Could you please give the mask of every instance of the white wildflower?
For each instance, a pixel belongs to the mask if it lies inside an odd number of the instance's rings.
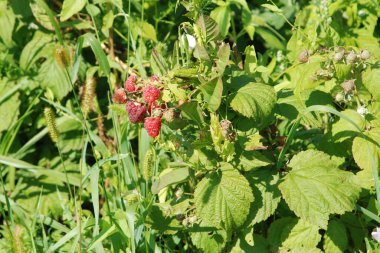
[[[183,44],[185,44],[185,35],[186,35],[186,36],[188,47],[191,51],[192,50],[195,48],[196,44],[196,38],[193,36],[189,34],[185,34],[183,34],[181,38]]]
[[[376,228],[376,230],[371,233],[372,237],[378,242],[380,243],[380,228]]]
[[[366,113],[367,115],[367,109],[363,106],[359,106],[357,109],[357,113],[359,113],[363,118]]]
[[[34,23],[32,22],[28,25],[28,29],[31,30],[38,30],[39,27]]]
[[[358,16],[360,16],[361,17],[366,15],[366,14],[365,10],[359,10],[358,12]]]

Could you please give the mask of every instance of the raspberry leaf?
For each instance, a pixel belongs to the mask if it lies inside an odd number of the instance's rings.
[[[377,101],[378,100],[380,99],[380,91],[378,87],[378,80],[380,80],[380,68],[371,67],[367,69],[362,73],[362,81],[364,85]]]
[[[208,225],[219,227],[223,227],[229,234],[233,228],[240,227],[245,221],[249,212],[250,206],[253,200],[253,196],[252,191],[246,178],[242,175],[229,164],[224,164],[222,170],[208,174],[197,186],[195,192],[195,202],[197,215]]]
[[[221,103],[221,101],[223,90],[223,83],[221,78],[217,77],[199,87],[202,92],[204,96],[204,99],[207,104],[208,108],[211,112],[215,112],[219,107]]]
[[[191,239],[194,245],[198,248],[203,249],[203,253],[215,253],[222,252],[223,248],[224,248],[226,243],[227,235],[226,231],[222,229],[216,229],[212,227],[205,225],[205,222],[202,222],[198,225],[196,225],[192,228],[197,232],[191,233]],[[213,231],[213,233],[209,232]]]
[[[368,145],[370,147],[376,163],[378,169],[380,150],[380,145],[377,143],[380,143],[380,128],[374,128],[364,134],[369,138],[367,140],[360,136],[356,137],[353,142],[352,148],[352,152],[354,159],[356,163],[361,169],[371,171],[372,174],[372,160],[371,155],[367,146]]]
[[[348,241],[347,232],[345,227],[344,224],[338,221],[333,220],[329,222],[328,228],[325,234],[324,235],[324,239],[323,248],[325,252],[346,252],[348,249]]]
[[[309,248],[314,250],[321,238],[321,236],[318,231],[319,230],[318,226],[310,224],[306,221],[302,219],[299,219],[287,217],[276,220],[272,223],[269,229],[268,236],[268,240],[271,245],[271,252],[278,252],[280,247],[288,249],[296,249],[301,247],[306,250],[301,252],[308,252]]]
[[[247,178],[251,185],[255,201],[252,203],[250,212],[248,220],[250,220],[250,224],[253,225],[265,220],[274,213],[281,199],[281,194],[278,188],[279,175],[277,171],[266,168],[255,170],[248,174]]]
[[[236,95],[232,99],[230,104],[232,109],[247,117],[252,118],[258,123],[262,124],[266,123],[269,117],[272,116],[273,111],[276,101],[276,93],[272,87],[261,83],[249,83],[236,91]]]
[[[342,214],[355,208],[355,204],[360,192],[360,187],[354,183],[354,174],[339,169],[341,162],[336,158],[330,158],[330,156],[320,151],[311,150],[301,152],[293,157],[288,166],[293,169],[285,176],[284,180],[279,186],[282,194],[290,209],[299,217],[304,219],[312,224],[320,227],[326,229],[330,214]]]

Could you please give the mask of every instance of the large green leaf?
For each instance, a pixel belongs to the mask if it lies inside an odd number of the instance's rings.
[[[230,104],[233,110],[238,112],[247,117],[254,119],[255,122],[261,125],[265,123],[272,114],[274,107],[276,103],[276,94],[273,87],[260,83],[249,83],[238,90],[232,99]]]
[[[342,162],[336,158],[330,158],[330,156],[320,151],[311,150],[301,152],[293,157],[288,166],[292,169],[285,177],[283,182],[279,186],[284,198],[291,210],[293,210],[297,216],[306,220],[311,223],[326,229],[330,214],[342,214],[347,211],[351,211],[355,208],[355,204],[360,192],[360,187],[354,183],[354,174],[338,169]]]
[[[60,15],[60,19],[61,21],[65,21],[71,17],[75,14],[82,10],[84,6],[85,6],[87,1],[85,0],[64,0],[61,13]]]
[[[26,44],[21,53],[20,59],[19,63],[21,68],[26,69],[27,69],[35,63],[39,58],[47,55],[49,50],[50,49],[45,46],[51,41],[52,38],[44,33],[40,32],[41,31],[36,31],[35,35],[34,33],[33,39]]]
[[[230,165],[225,164],[222,170],[208,174],[197,186],[194,195],[197,216],[198,216],[208,225],[225,228],[227,232],[231,232],[232,228],[241,226],[245,221],[250,209],[250,205],[253,200],[253,196],[252,191],[246,178],[242,175]]]
[[[365,87],[370,91],[372,95],[376,100],[380,100],[380,90],[378,87],[378,82],[380,79],[380,68],[370,67],[369,67],[363,72],[362,73],[362,81]]]
[[[191,239],[194,245],[198,248],[204,250],[201,252],[208,253],[217,253],[222,252],[222,251],[225,246],[227,237],[227,232],[222,229],[216,229],[213,227],[209,227],[211,226],[203,225],[207,222],[202,222],[198,225],[194,225],[193,229],[197,231],[192,233],[191,234]]]
[[[42,86],[46,88],[50,88],[54,94],[59,100],[66,96],[70,92],[72,88],[69,77],[65,70],[60,67],[53,57],[50,57],[42,64],[39,70],[38,81],[40,81]]]
[[[191,102],[186,102],[179,107],[182,112],[182,115],[187,118],[193,120],[199,124],[199,125],[203,124],[204,120],[204,118],[201,109],[198,104],[197,102],[193,101]]]
[[[299,219],[288,217],[276,220],[272,223],[269,229],[268,234],[268,240],[271,246],[272,252],[278,252],[278,249],[281,247],[288,249],[295,249],[301,247],[307,249],[311,249],[316,247],[321,238],[321,236],[318,231],[319,230],[318,226],[310,224],[306,221],[302,219]]]
[[[347,124],[347,123],[346,119],[340,118],[337,122],[332,125],[332,129],[331,129],[333,137],[335,141],[343,141],[350,138],[350,137],[355,136],[357,135],[359,131],[355,126],[351,124]],[[364,129],[365,125],[365,119],[360,114],[353,110],[347,109],[349,110],[342,111],[341,113],[346,116],[350,119],[362,130]]]
[[[204,100],[205,100],[210,111],[215,112],[219,107],[221,103],[221,101],[223,90],[223,83],[221,78],[215,78],[204,84],[199,87],[202,92],[204,96]]]
[[[369,145],[375,160],[376,164],[378,168],[380,153],[380,128],[374,128],[364,134],[371,139],[366,139],[361,136],[358,136],[354,139],[352,147],[352,153],[356,163],[361,169],[371,171],[372,173],[372,168],[371,155],[366,145]]]
[[[248,234],[248,236],[253,237],[252,239],[253,239],[251,243],[247,239],[247,235],[242,234],[244,235],[240,235],[234,246],[231,250],[230,252],[232,253],[236,253],[257,252],[269,252],[268,245],[268,244],[264,237],[258,234]]]
[[[246,176],[251,184],[255,201],[252,203],[250,212],[248,220],[253,225],[260,222],[265,220],[274,213],[281,199],[281,194],[278,188],[278,184],[279,176],[277,171],[269,168],[261,168],[263,169],[254,170]]]
[[[329,222],[328,228],[324,236],[324,239],[323,248],[325,252],[337,253],[341,253],[345,252],[348,248],[348,241],[347,232],[345,227],[343,223],[333,220]]]

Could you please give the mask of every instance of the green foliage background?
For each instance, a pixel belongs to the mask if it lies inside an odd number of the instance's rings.
[[[210,0],[114,0],[0,1],[0,252],[323,252],[377,252],[380,247],[371,234],[380,223],[380,191],[378,174],[380,153],[380,80],[380,4],[378,0],[249,1],[241,0],[214,1]],[[124,106],[112,102],[112,94],[133,73],[146,80],[153,75],[160,76],[161,103],[176,110],[178,117],[172,122],[164,121],[158,139],[150,139],[142,124],[130,124]],[[221,126],[226,119],[233,125],[227,132]],[[188,38],[189,34],[196,41],[194,46]],[[355,85],[348,89],[347,80]]]

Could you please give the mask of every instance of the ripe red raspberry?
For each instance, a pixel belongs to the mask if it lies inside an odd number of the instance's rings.
[[[160,97],[160,90],[158,88],[151,85],[148,85],[143,91],[143,97],[145,101],[145,102],[150,103],[156,100]]]
[[[127,97],[123,88],[119,88],[115,90],[113,97],[113,102],[120,104],[126,103],[127,101]]]
[[[161,128],[161,118],[157,117],[148,117],[150,118],[145,118],[144,122],[144,126],[149,136],[153,137],[154,138],[158,136]]]
[[[146,113],[146,107],[140,103],[139,103],[135,101],[128,101],[127,104],[126,108],[130,122],[135,124],[143,121],[144,118]]]
[[[150,82],[154,82],[152,83],[156,82],[159,82],[159,80],[158,76],[154,75],[150,77]]]
[[[133,74],[129,76],[127,80],[127,81],[131,81],[132,83],[136,83],[137,79],[137,76]]]
[[[132,75],[129,77],[128,78],[126,82],[125,80],[124,87],[127,91],[128,92],[135,92],[136,90],[136,84],[137,76],[133,75]]]

